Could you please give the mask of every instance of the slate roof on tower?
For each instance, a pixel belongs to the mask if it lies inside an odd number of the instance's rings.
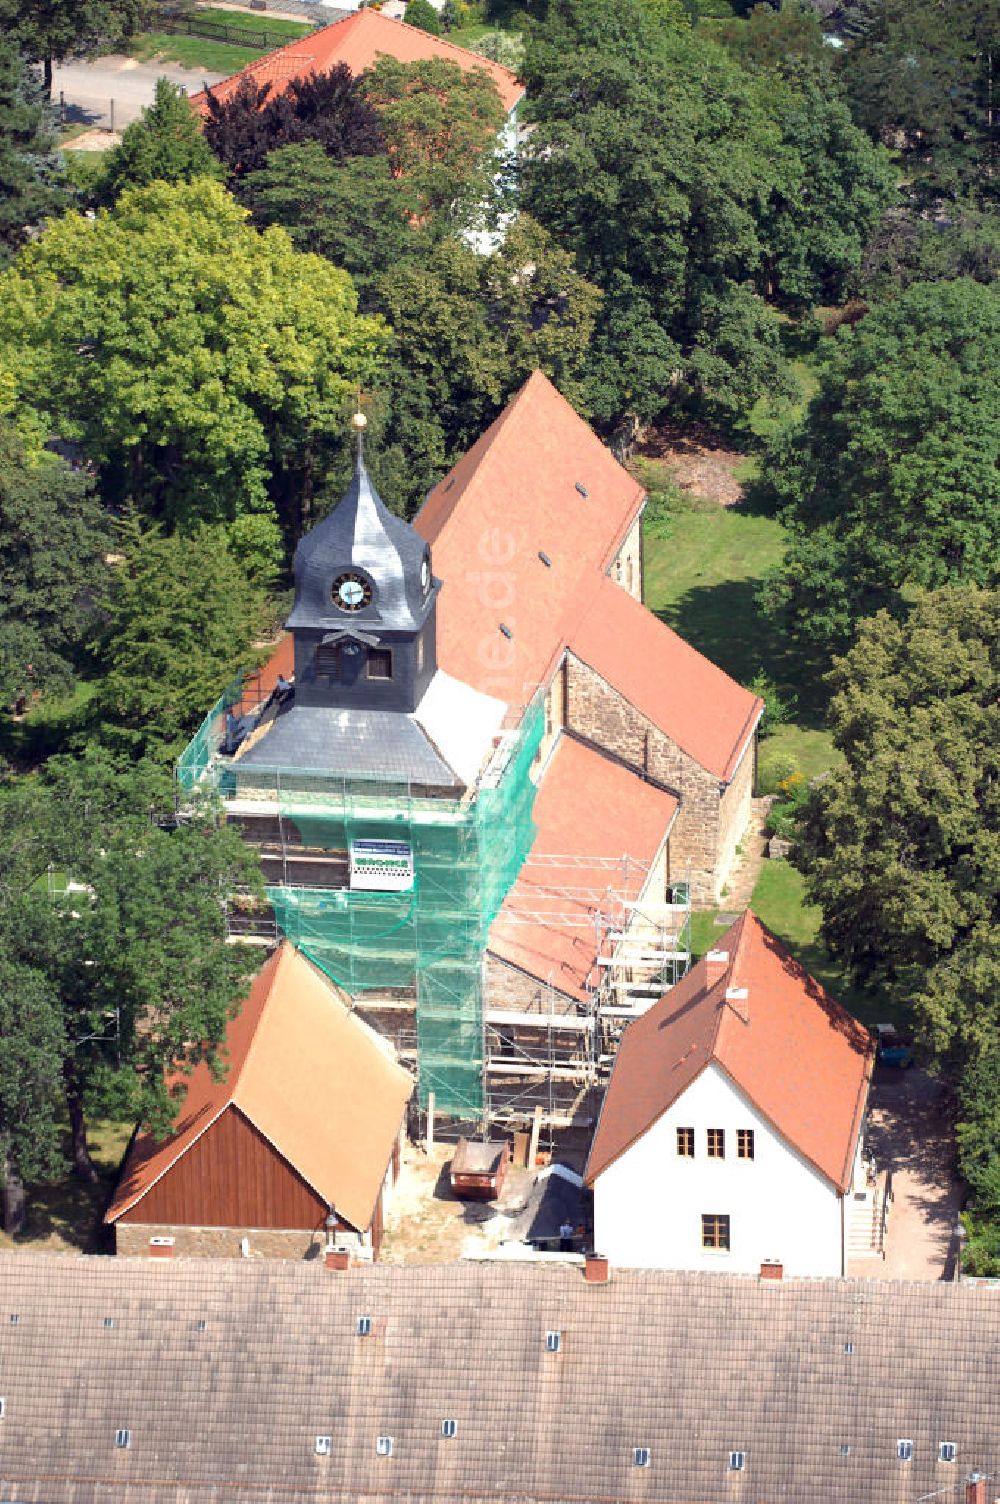
[[[144,1131],[132,1142],[106,1220],[113,1223],[138,1203],[228,1107],[235,1106],[321,1198],[360,1230],[368,1228],[413,1082],[376,1035],[354,1016],[324,976],[286,940],[258,972],[240,1011],[227,1028],[228,1072],[223,1080],[215,1081],[206,1062],[198,1065],[186,1082],[187,1091],[174,1133],[163,1142]]]
[[[589,1185],[654,1125],[710,1062],[715,1061],[783,1137],[843,1192],[848,1186],[874,1059],[874,1043],[867,1030],[821,987],[749,909],[717,942],[725,963],[705,957],[649,1011],[627,1027],[616,1058],[585,1174]],[[746,996],[726,997],[733,990]]]
[[[438,58],[454,63],[466,71],[482,68],[491,78],[508,114],[524,94],[524,87],[511,70],[442,38],[364,8],[261,58],[211,88],[215,98],[224,103],[247,77],[258,85],[271,84],[270,99],[283,92],[292,80],[327,72],[344,63],[355,77],[372,68],[383,54],[406,64]],[[204,117],[208,112],[205,90],[192,96],[192,105]]]
[[[370,620],[389,630],[416,631],[427,617],[436,586],[431,582],[425,591],[421,582],[421,564],[429,548],[414,528],[388,510],[370,478],[363,457],[359,454],[349,487],[332,512],[301,538],[294,555],[295,601],[286,625],[291,628],[306,626],[343,626],[344,619],[331,600],[330,583],[338,568],[352,565],[370,575],[376,590],[371,606],[358,613],[355,619],[359,626]]]

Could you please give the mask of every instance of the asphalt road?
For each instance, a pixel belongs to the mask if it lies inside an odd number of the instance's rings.
[[[58,106],[61,89],[64,95],[66,123],[107,128],[111,127],[111,103],[114,102],[114,126],[117,130],[138,118],[144,107],[152,103],[157,79],[164,76],[193,94],[205,84],[213,84],[227,75],[186,68],[174,64],[140,63],[128,57],[111,55],[89,62],[72,62],[54,68],[53,99]]]

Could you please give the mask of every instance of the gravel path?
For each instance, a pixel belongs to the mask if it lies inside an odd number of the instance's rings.
[[[69,62],[54,69],[52,98],[58,106],[62,90],[67,124],[83,124],[104,129],[110,128],[112,100],[114,104],[114,127],[119,129],[135,120],[153,100],[157,80],[164,76],[194,94],[206,84],[213,84],[227,75],[186,68],[170,63],[141,63],[130,57],[111,55],[88,62]]]

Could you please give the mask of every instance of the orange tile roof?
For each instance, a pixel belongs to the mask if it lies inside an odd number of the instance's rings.
[[[413,1081],[338,997],[327,980],[289,942],[283,942],[257,975],[240,1012],[227,1028],[228,1071],[224,1081],[214,1081],[206,1063],[198,1065],[187,1081],[187,1093],[174,1134],[162,1143],[143,1131],[133,1141],[106,1221],[113,1222],[137,1203],[230,1104],[237,1107],[316,1192],[358,1230],[368,1229]]]
[[[355,77],[373,67],[382,54],[406,63],[441,58],[469,71],[479,67],[490,75],[499,93],[506,113],[511,111],[525,91],[512,70],[404,22],[393,20],[372,9],[360,10],[259,59],[211,88],[215,98],[225,102],[248,76],[258,84],[271,83],[273,95],[281,92],[291,80],[329,71],[343,62]],[[190,101],[201,116],[209,113],[205,91],[198,92]]]
[[[432,545],[434,573],[444,581],[437,606],[439,664],[456,677],[517,706],[525,706],[563,649],[562,623],[568,614],[578,615],[580,596],[594,589],[641,509],[645,493],[542,372],[535,372],[481,437],[431,493],[413,525]],[[500,631],[501,622],[512,632],[509,640]]]
[[[567,994],[583,999],[603,937],[597,922],[603,904],[605,933],[609,926],[607,889],[634,900],[641,890],[648,870],[677,814],[677,798],[564,733],[547,763],[533,809],[538,833],[517,881],[508,893],[490,931],[488,949],[502,959]]]
[[[699,764],[724,782],[729,782],[763,710],[765,702],[746,690],[609,578],[605,576],[592,591],[583,616],[567,636],[571,651],[600,675]]]
[[[874,1043],[867,1030],[820,986],[749,909],[718,941],[718,950],[728,952],[728,963],[712,967],[704,956],[680,983],[624,1031],[584,1176],[589,1185],[648,1131],[710,1062],[715,1061],[783,1137],[843,1192],[849,1184],[874,1058]],[[727,1001],[727,989],[747,989],[746,998]]]

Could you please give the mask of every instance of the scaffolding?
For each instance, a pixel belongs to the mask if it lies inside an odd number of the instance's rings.
[[[246,687],[239,681],[223,694],[177,765],[177,785],[182,800],[200,789],[216,793],[223,799],[229,819],[242,823],[250,841],[257,831],[265,868],[266,890],[277,932],[287,937],[363,1007],[365,994],[415,991],[419,1098],[422,1106],[433,1092],[437,1112],[477,1121],[483,1117],[483,957],[488,931],[534,840],[532,816],[535,788],[529,775],[545,727],[541,697],[535,698],[516,730],[504,733],[476,790],[440,797],[415,785],[361,777],[348,779],[323,772],[252,766],[219,756],[229,710],[245,703]],[[344,857],[354,841],[375,839],[406,842],[413,854],[413,888],[403,892],[362,892],[345,886]],[[253,938],[253,917],[240,925],[238,906],[230,908],[246,938]],[[288,882],[289,875],[307,876],[313,870],[313,881]]]
[[[538,989],[531,1009],[487,1008],[484,1014],[484,1082],[486,1122],[514,1127],[536,1116],[547,1129],[589,1124],[589,1114],[608,1078],[622,1032],[629,1020],[639,1016],[684,976],[690,965],[690,882],[675,882],[658,897],[652,896],[652,867],[627,856],[620,859],[553,855],[529,856],[522,870],[535,877],[528,901],[519,900],[517,888],[508,898],[503,915],[504,925],[547,925],[586,936],[594,958],[581,997],[572,997],[549,982]],[[606,869],[608,886],[579,881],[578,870]]]

